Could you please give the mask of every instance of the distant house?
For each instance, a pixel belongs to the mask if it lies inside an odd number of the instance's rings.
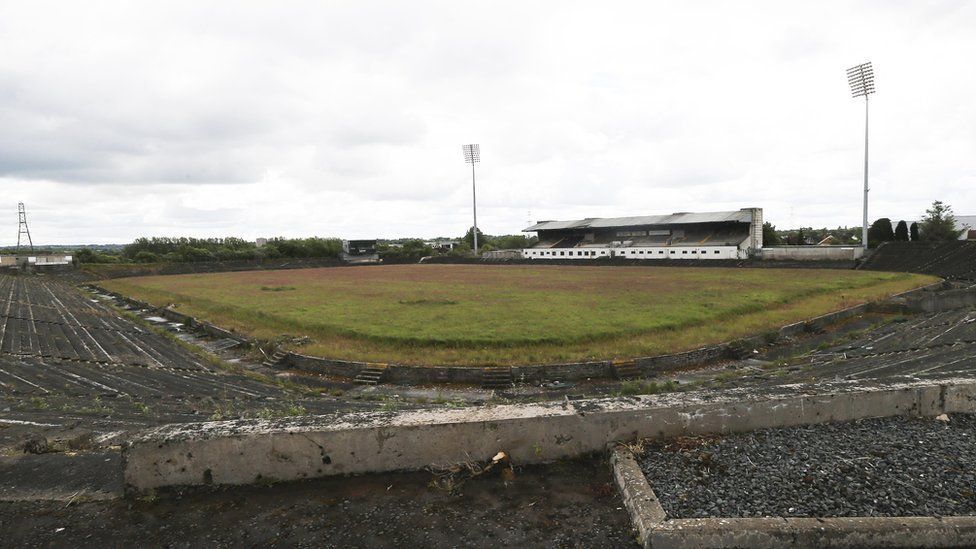
[[[259,248],[263,247],[268,244],[267,243],[268,239],[266,238],[257,238],[255,242],[257,248],[258,247]]]
[[[451,251],[461,243],[457,240],[441,239],[433,239],[425,243],[436,251],[443,252]]]

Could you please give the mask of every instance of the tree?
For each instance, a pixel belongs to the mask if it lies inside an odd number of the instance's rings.
[[[469,249],[474,249],[474,227],[471,227],[462,239],[463,242],[467,243]],[[483,244],[487,241],[485,236],[479,228],[478,231],[478,243],[480,247]]]
[[[88,248],[83,248],[76,251],[74,255],[75,259],[80,263],[95,263],[96,256],[95,252]]]
[[[796,236],[796,245],[805,245],[807,236],[806,235],[804,228],[801,227],[798,232]]]
[[[891,220],[888,218],[879,218],[868,228],[868,241],[869,247],[876,247],[882,243],[885,242],[893,241],[895,237],[892,228]]]
[[[894,233],[894,241],[909,241],[909,230],[906,221],[902,220],[897,223]]]
[[[779,245],[781,242],[779,237],[776,231],[776,227],[769,222],[765,222],[763,225],[763,230],[762,237],[764,246],[772,246]]]
[[[911,241],[919,241],[919,228],[917,223],[913,222],[910,226],[910,235]]]
[[[951,206],[938,200],[933,202],[932,207],[926,210],[926,214],[921,221],[919,228],[920,235],[923,240],[930,241],[945,241],[956,240],[962,232],[957,230]]]
[[[158,262],[160,258],[157,254],[147,251],[143,250],[136,253],[134,259],[136,262],[143,263],[151,263]]]
[[[422,240],[416,239],[403,241],[399,246],[391,246],[384,244],[378,246],[380,257],[385,261],[419,261],[421,258],[434,255],[434,250]]]

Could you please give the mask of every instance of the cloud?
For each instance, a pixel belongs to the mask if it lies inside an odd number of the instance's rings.
[[[33,230],[40,242],[124,242],[141,235],[253,236],[319,234],[351,237],[460,235],[471,223],[471,173],[460,157],[461,143],[480,142],[484,160],[477,168],[480,225],[491,234],[517,232],[532,218],[566,218],[765,206],[767,219],[781,225],[859,225],[864,103],[850,99],[843,69],[870,58],[878,75],[878,94],[872,97],[872,216],[915,217],[934,199],[946,200],[961,214],[976,212],[976,130],[973,126],[976,72],[962,70],[976,54],[976,6],[969,2],[725,3],[566,2],[552,5],[517,2],[362,2],[342,4],[298,3],[166,2],[6,3],[0,6],[0,210],[13,224],[17,201],[28,202]],[[0,231],[0,246],[14,236]]]

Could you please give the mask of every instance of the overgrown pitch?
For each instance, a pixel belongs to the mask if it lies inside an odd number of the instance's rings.
[[[270,338],[286,334],[312,338],[300,352],[335,358],[419,364],[518,364],[635,357],[678,351],[756,333],[933,282],[934,278],[920,275],[841,270],[567,266],[440,265],[396,265],[142,277],[104,281],[104,287],[158,305],[171,305],[180,311],[259,338]]]

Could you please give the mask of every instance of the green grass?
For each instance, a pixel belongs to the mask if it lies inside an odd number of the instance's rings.
[[[106,288],[159,305],[174,305],[178,310],[264,340],[287,334],[307,336],[313,341],[302,352],[335,358],[422,364],[510,364],[620,358],[679,351],[761,332],[933,282],[935,278],[911,274],[829,270],[540,266],[405,265],[140,277],[102,281]]]

